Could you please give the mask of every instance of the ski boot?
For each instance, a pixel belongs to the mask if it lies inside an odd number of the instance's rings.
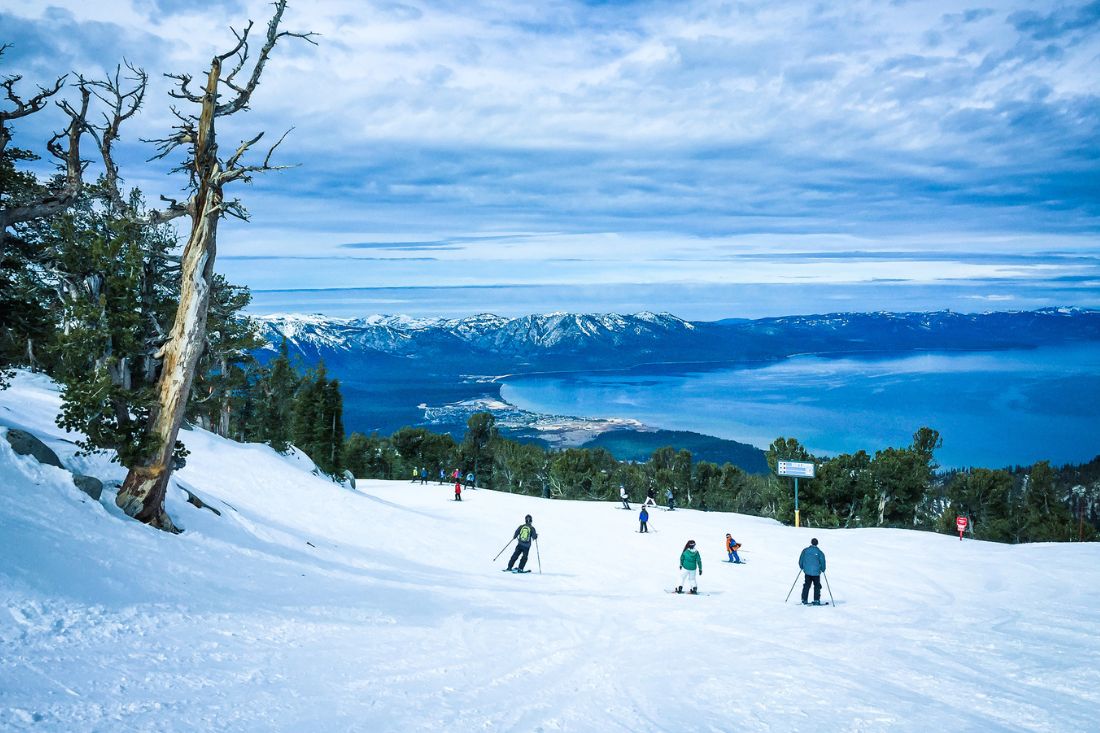
[[[689,590],[690,595],[691,594],[698,594],[697,588],[694,587]]]
[[[681,586],[677,586],[675,590],[675,593],[682,594],[683,592],[683,587]]]

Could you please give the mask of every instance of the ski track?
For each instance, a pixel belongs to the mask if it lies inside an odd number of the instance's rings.
[[[679,510],[659,515],[661,534],[639,535],[635,514],[607,512],[603,505],[469,491],[462,504],[447,501],[451,487],[365,480],[352,492],[311,475],[308,458],[276,455],[262,446],[238,446],[194,430],[184,437],[193,452],[179,478],[205,499],[227,507],[221,517],[192,507],[170,491],[169,510],[188,530],[173,538],[122,518],[108,489],[98,504],[75,489],[66,473],[14,455],[0,442],[0,731],[433,731],[806,731],[1094,731],[1100,702],[1100,617],[1091,594],[1100,564],[1098,545],[1000,546],[911,531],[794,529],[760,518]],[[823,542],[835,606],[807,609],[799,604],[800,577],[786,603],[799,552],[813,535]],[[33,393],[28,428],[39,430],[66,461],[111,480],[119,467],[95,457],[77,458],[52,423],[49,400]],[[492,560],[526,512],[534,515],[541,541],[523,576],[499,573],[511,550]],[[664,593],[677,582],[676,559],[687,538],[699,541],[704,565],[699,598]],[[721,546],[730,531],[754,554],[751,564],[730,566]],[[19,378],[0,403],[19,394]]]

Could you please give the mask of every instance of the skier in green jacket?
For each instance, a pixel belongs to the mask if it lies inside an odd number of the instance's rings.
[[[682,593],[685,585],[690,585],[689,593],[698,594],[698,585],[696,574],[701,576],[702,572],[701,556],[696,549],[696,544],[694,540],[689,540],[686,544],[679,560],[679,568],[681,572],[680,586],[678,585],[675,592]]]

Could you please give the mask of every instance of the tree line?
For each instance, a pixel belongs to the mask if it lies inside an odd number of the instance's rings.
[[[462,441],[419,427],[405,427],[388,436],[351,433],[344,446],[345,467],[359,478],[402,479],[425,467],[431,479],[454,468],[476,473],[478,487],[542,497],[617,502],[621,485],[636,502],[651,492],[663,504],[666,490],[671,490],[679,507],[757,515],[793,524],[794,496],[790,480],[774,473],[780,459],[815,463],[816,478],[800,481],[799,507],[802,525],[813,527],[895,527],[954,533],[958,516],[967,516],[972,537],[1007,543],[1096,539],[1100,485],[1100,457],[1087,464],[1056,469],[1044,461],[1029,467],[938,472],[933,453],[942,443],[936,430],[920,427],[908,446],[829,457],[812,456],[796,439],[779,437],[766,449],[771,474],[750,474],[733,465],[694,460],[691,451],[666,447],[656,450],[646,462],[617,461],[605,448],[548,449],[502,437],[491,413],[477,413],[470,418]]]

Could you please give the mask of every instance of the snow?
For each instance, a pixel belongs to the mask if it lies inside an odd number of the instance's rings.
[[[762,518],[716,513],[652,511],[650,535],[637,534],[637,511],[619,511],[614,503],[551,501],[474,489],[454,503],[450,485],[360,480],[354,492],[314,475],[307,457],[277,455],[265,446],[236,444],[196,429],[182,435],[192,453],[175,479],[223,513],[220,517],[185,503],[178,487],[169,492],[169,513],[187,532],[170,536],[127,519],[114,507],[112,488],[97,503],[74,488],[68,473],[13,454],[5,439],[0,444],[0,730],[67,731],[929,731],[1094,731],[1100,702],[1100,607],[1094,597],[1100,559],[1098,544],[1006,546],[903,530],[796,530]],[[0,397],[0,425],[32,430],[54,448],[67,466],[115,482],[123,470],[103,457],[77,458],[70,438],[54,425],[57,389],[43,378],[22,374]],[[783,600],[797,573],[796,556],[813,535],[821,539],[836,607],[808,608]],[[492,560],[528,512],[541,538],[525,576],[500,573],[509,552]],[[697,539],[704,560],[703,597],[669,595],[685,540]],[[744,544],[745,566],[720,563],[726,531]]]

